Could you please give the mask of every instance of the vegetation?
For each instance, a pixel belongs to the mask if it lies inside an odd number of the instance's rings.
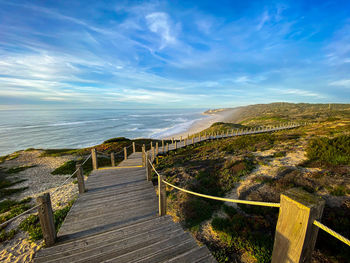
[[[125,141],[129,142],[131,140],[124,137],[115,137],[117,138],[112,138],[107,140],[103,142],[104,144],[108,143],[121,142],[125,142]]]
[[[309,161],[313,162],[317,161],[322,165],[350,165],[350,135],[343,135],[334,138],[318,137],[310,140],[307,146],[306,150]]]
[[[39,240],[43,238],[39,220],[39,217],[36,215],[30,215],[29,217],[22,221],[22,222],[19,227],[22,230],[28,232],[30,239],[34,241]],[[54,213],[54,220],[56,231],[57,232],[58,232],[64,220],[73,204],[75,200],[71,200],[64,208],[56,210]]]
[[[2,215],[0,217],[0,224],[5,222],[10,219],[22,213],[32,207],[29,203],[31,200],[31,198],[27,198],[18,202],[16,201],[8,201],[6,200],[1,202],[0,205],[1,209],[1,213],[6,213]]]
[[[20,172],[30,168],[36,167],[36,165],[32,165],[28,166],[23,166],[17,167],[13,167],[7,170],[6,173],[11,174],[19,173]]]

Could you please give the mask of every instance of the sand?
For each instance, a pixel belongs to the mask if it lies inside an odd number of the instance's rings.
[[[174,138],[179,140],[182,135],[182,138],[187,137],[189,133],[189,135],[193,134],[198,133],[210,127],[213,123],[218,122],[228,122],[238,112],[238,109],[220,109],[216,110],[213,110],[207,111],[203,113],[203,119],[199,120],[195,122],[185,131],[180,133],[165,137],[164,139],[169,139]]]
[[[36,206],[35,200],[37,196],[47,192],[51,193],[67,179],[68,175],[52,175],[51,172],[65,162],[76,158],[72,156],[52,157],[39,157],[42,151],[38,150],[32,151],[21,151],[16,159],[8,160],[1,164],[2,168],[8,169],[12,167],[27,166],[36,165],[33,167],[12,175],[18,179],[25,179],[25,181],[12,187],[14,188],[23,187],[28,187],[28,189],[18,194],[10,197],[11,199],[20,200],[27,197],[32,197],[33,199],[31,203]],[[0,243],[0,262],[31,262],[35,253],[42,245],[42,241],[33,242],[29,240],[27,233],[20,230],[11,240]],[[56,210],[65,206],[67,202],[74,198],[78,192],[77,185],[72,183],[74,179],[70,179],[67,184],[60,188],[53,194],[51,194],[51,199],[53,210]],[[12,222],[6,227],[6,231],[17,228],[22,221],[30,215],[25,215]],[[35,209],[32,213],[36,213]]]

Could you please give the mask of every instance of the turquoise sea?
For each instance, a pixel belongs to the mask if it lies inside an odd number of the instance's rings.
[[[144,137],[159,138],[168,136],[186,131],[193,123],[207,117],[201,114],[207,109],[170,109],[166,110],[162,109],[113,110],[99,109],[70,110],[0,110],[0,155],[8,154],[18,150],[30,148],[76,148],[92,146],[103,142],[104,140],[115,137],[139,138]]]

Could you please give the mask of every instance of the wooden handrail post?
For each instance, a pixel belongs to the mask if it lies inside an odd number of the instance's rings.
[[[85,192],[85,186],[83,173],[83,169],[81,164],[76,164],[76,169],[78,170],[76,176],[77,174],[77,178],[79,194],[81,194]]]
[[[170,151],[169,150],[169,144],[167,142],[166,147],[166,152]]]
[[[165,150],[164,146],[165,148],[164,140],[162,140],[162,150],[163,154]]]
[[[174,142],[174,136],[172,139],[172,145]]]
[[[153,142],[151,140],[150,145],[150,149],[154,148],[153,147]]]
[[[42,195],[37,197],[36,201],[40,206],[38,209],[38,214],[41,227],[46,247],[47,246],[52,246],[55,242],[57,237],[55,228],[54,219],[52,208],[51,204],[50,195],[49,193],[45,193]]]
[[[152,147],[152,162],[154,160],[156,156],[155,151],[155,147]]]
[[[115,157],[114,152],[111,152],[110,156],[111,154],[111,166],[114,167],[115,167]]]
[[[128,157],[127,153],[127,149],[128,148],[124,147],[124,160],[127,160]]]
[[[186,146],[187,139],[184,139],[184,146]]]
[[[146,173],[147,181],[151,181],[152,179],[152,168],[149,162],[150,160],[151,162],[150,154],[146,152]]]
[[[182,140],[182,136],[180,136],[180,143]]]
[[[281,206],[280,208],[276,230],[272,259],[271,263],[282,263],[286,262],[290,263],[311,262],[311,257],[316,241],[318,231],[318,227],[313,224],[314,220],[319,220],[322,215],[325,201],[320,198],[305,191],[299,188],[293,188],[281,195],[280,202]]]
[[[166,188],[164,182],[163,184],[163,179],[162,175],[158,175],[158,185],[159,203],[159,215],[162,216],[166,215],[166,208],[167,204],[166,197]]]
[[[156,143],[156,155],[158,155],[159,151],[159,146],[157,141]]]
[[[132,142],[133,149],[133,153],[136,153],[136,149],[135,142]]]
[[[98,163],[96,150],[97,149],[93,148],[91,150],[92,164],[93,170],[97,170],[98,168]]]
[[[143,144],[142,147],[142,166],[145,167],[146,163],[146,155],[145,144]]]
[[[174,148],[176,151],[177,147],[177,141],[175,141],[175,146]]]

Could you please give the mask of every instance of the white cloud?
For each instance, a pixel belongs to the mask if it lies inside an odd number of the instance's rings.
[[[333,86],[337,86],[350,87],[350,79],[341,79],[343,80],[334,81],[329,83],[329,85]]]
[[[257,30],[260,31],[265,24],[267,22],[271,19],[270,18],[268,11],[264,11],[264,12],[261,17],[259,24],[257,26]]]
[[[156,12],[149,14],[146,16],[146,20],[150,31],[156,33],[161,37],[162,41],[160,48],[161,49],[168,45],[168,44],[172,44],[176,42],[176,39],[171,29],[170,20],[168,14],[163,12]]]

